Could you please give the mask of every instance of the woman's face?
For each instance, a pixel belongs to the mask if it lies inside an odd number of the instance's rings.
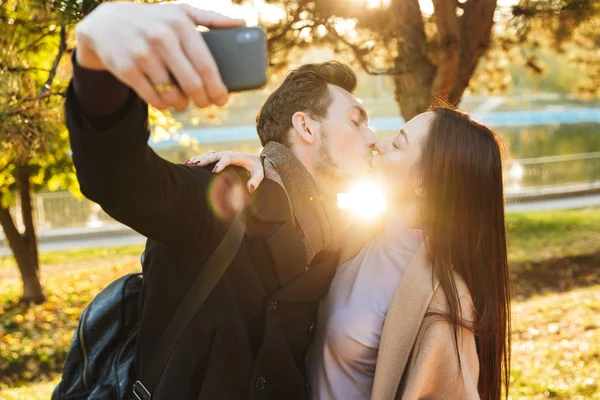
[[[389,194],[399,200],[413,198],[419,184],[420,173],[418,167],[423,143],[428,133],[435,114],[431,112],[426,112],[418,115],[409,121],[394,135],[379,142],[377,146],[378,154],[373,159],[374,172],[384,183]]]

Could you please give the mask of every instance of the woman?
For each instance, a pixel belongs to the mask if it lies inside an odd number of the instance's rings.
[[[378,154],[373,159],[374,173],[386,183],[389,208],[384,232],[375,238],[361,238],[358,229],[351,233],[342,250],[342,260],[327,296],[322,302],[315,340],[308,358],[308,373],[313,398],[318,399],[482,399],[491,400],[507,396],[509,380],[510,334],[510,309],[500,140],[491,130],[462,113],[444,108],[438,108],[413,118],[395,135],[378,143]],[[237,153],[228,153],[221,166],[233,164],[256,170],[261,159]],[[223,154],[212,153],[190,161],[202,165],[221,159]]]

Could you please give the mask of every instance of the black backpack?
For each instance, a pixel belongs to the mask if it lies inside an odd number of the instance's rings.
[[[181,302],[163,335],[147,368],[147,374],[142,384],[135,376],[135,345],[138,327],[138,305],[143,279],[141,273],[126,275],[113,282],[93,299],[82,313],[65,362],[61,381],[54,390],[51,400],[103,400],[112,399],[116,400],[129,399],[149,400],[178,341],[195,314],[228,268],[241,244],[245,231],[242,213],[236,216],[223,239],[203,267]]]

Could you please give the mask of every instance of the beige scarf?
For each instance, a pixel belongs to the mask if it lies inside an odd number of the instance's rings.
[[[330,199],[325,199],[309,172],[288,147],[279,143],[269,142],[264,148],[261,154],[266,178],[274,181],[280,185],[286,193],[294,215],[296,224],[303,231],[305,248],[308,264],[312,262],[315,255],[322,251],[335,251],[339,249],[341,228],[339,211],[335,202]]]

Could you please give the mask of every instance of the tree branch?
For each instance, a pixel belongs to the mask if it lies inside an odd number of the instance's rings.
[[[283,25],[279,27],[279,32],[273,35],[269,36],[268,41],[271,42],[276,42],[284,37],[291,29],[292,25],[298,21],[298,15],[294,14],[290,20],[285,24],[281,24]]]
[[[0,70],[5,70],[5,71],[13,73],[18,72],[22,72],[27,73],[25,72],[33,71],[50,72],[51,70],[46,68],[30,67],[6,67],[0,66]]]
[[[512,13],[514,17],[527,19],[535,17],[540,17],[557,16],[564,12],[580,13],[585,10],[590,10],[591,6],[592,0],[567,0],[565,1],[556,2],[548,1],[526,1],[512,7]]]
[[[18,26],[24,26],[32,27],[40,26],[34,22],[28,19],[10,17],[6,15],[0,14],[0,21],[4,24],[8,24],[9,22],[13,25]]]
[[[44,32],[40,35],[40,36],[31,42],[16,50],[20,53],[26,51],[34,46],[43,40],[44,38],[53,33],[54,32],[49,30]]]
[[[9,111],[0,112],[0,121],[4,118],[13,116],[28,110],[28,105],[35,105],[35,103],[44,99],[55,96],[66,97],[66,92],[49,92],[32,98],[27,98],[22,100],[17,106],[13,106],[12,109],[7,110]]]
[[[66,39],[66,28],[61,25],[59,34],[60,38],[60,42],[58,52],[55,58],[47,80],[40,90],[40,97],[46,94],[51,91],[52,84],[57,72],[57,69],[61,59],[67,48]]]
[[[398,75],[406,73],[406,68],[401,65],[393,68],[385,69],[379,69],[370,65],[365,57],[368,53],[368,49],[361,48],[347,39],[342,35],[338,33],[334,26],[331,23],[327,22],[323,24],[327,29],[328,33],[335,39],[341,42],[350,49],[353,53],[357,62],[358,62],[364,71],[371,75],[377,76],[384,75]]]
[[[10,248],[15,253],[15,247],[16,241],[22,238],[13,219],[9,208],[4,208],[0,203],[0,225],[3,229]],[[2,196],[0,192],[0,202],[2,198]]]

